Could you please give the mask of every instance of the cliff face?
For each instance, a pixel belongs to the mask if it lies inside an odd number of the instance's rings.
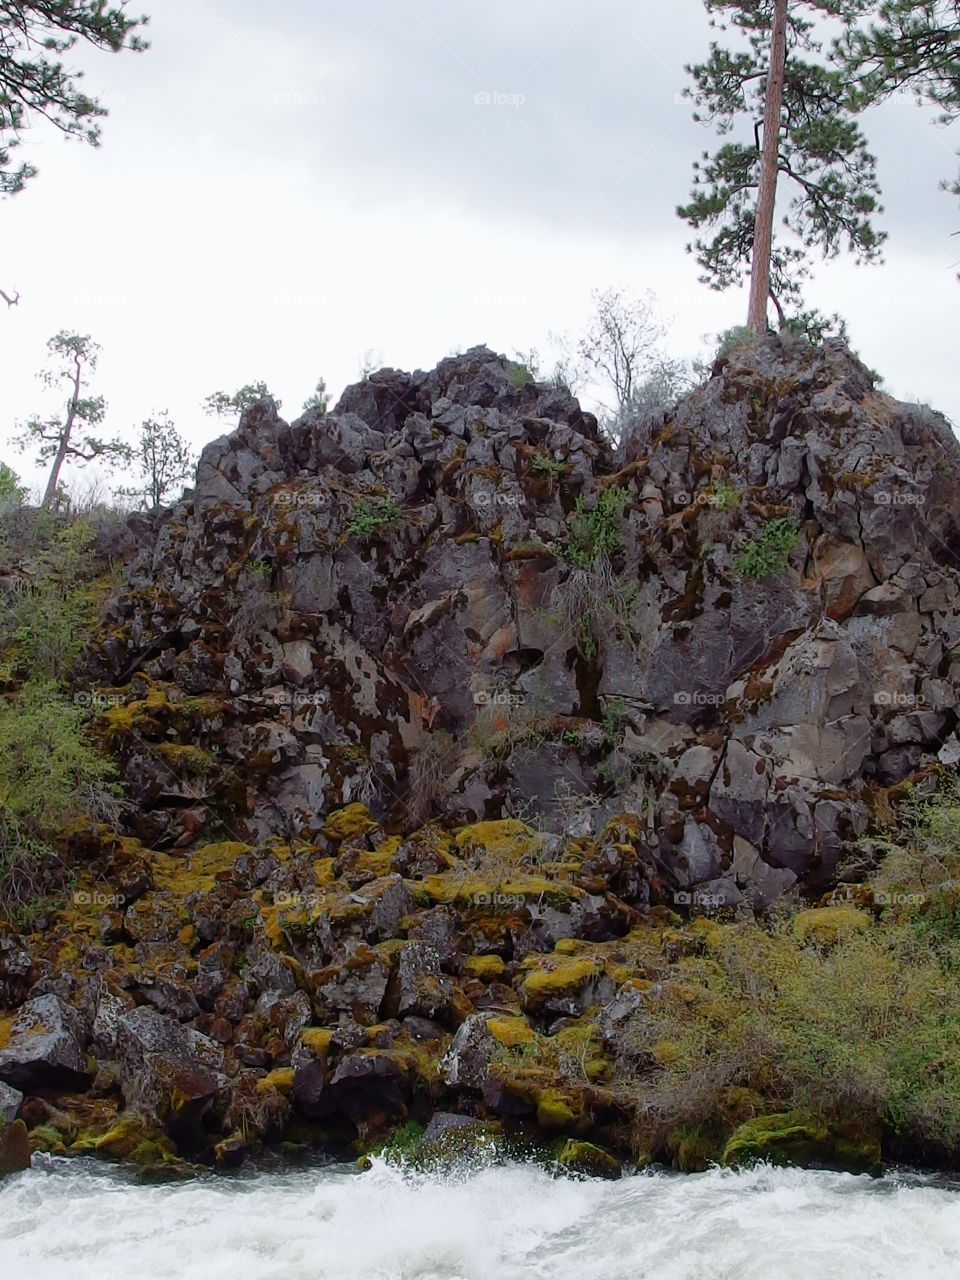
[[[954,761],[960,620],[957,444],[944,419],[876,393],[868,373],[840,347],[785,346],[777,338],[719,361],[709,382],[667,418],[635,431],[618,461],[599,439],[594,421],[564,392],[522,381],[515,367],[481,347],[414,376],[385,370],[346,392],[333,414],[284,423],[268,401],[247,412],[238,430],[205,449],[194,495],[142,530],[143,549],[114,613],[103,675],[110,685],[146,674],[173,704],[182,695],[206,700],[208,718],[113,716],[142,817],[138,834],[155,846],[190,841],[220,818],[237,839],[314,836],[331,810],[360,799],[387,831],[406,832],[432,816],[453,824],[519,813],[559,833],[584,830],[595,796],[602,816],[627,811],[641,818],[650,884],[764,903],[796,882],[828,883],[844,843],[861,835],[888,787],[939,759]],[[200,778],[189,772],[189,749],[216,745],[216,765]]]
[[[284,423],[267,401],[203,453],[195,493],[158,517],[134,522],[141,549],[110,612],[96,666],[95,727],[120,762],[134,809],[126,835],[101,828],[72,832],[73,893],[21,937],[0,931],[0,1105],[8,1122],[25,1119],[34,1149],[105,1153],[169,1175],[184,1158],[230,1167],[263,1141],[369,1147],[403,1122],[450,1111],[427,1135],[467,1127],[475,1139],[517,1126],[554,1139],[589,1172],[618,1163],[579,1141],[587,1134],[622,1152],[692,1168],[744,1149],[766,1152],[776,1133],[803,1158],[875,1168],[881,1132],[871,1075],[861,1117],[828,1080],[815,1118],[778,1114],[804,1101],[790,1057],[773,1069],[769,1037],[743,1047],[743,1009],[764,966],[833,982],[831,949],[847,937],[877,952],[857,954],[875,1024],[838,979],[844,1026],[887,1027],[901,962],[892,963],[863,865],[837,866],[868,826],[889,821],[898,785],[960,759],[956,733],[960,607],[957,445],[944,419],[877,394],[866,371],[840,347],[786,346],[776,339],[719,361],[709,382],[666,419],[638,426],[617,459],[568,393],[526,382],[517,367],[480,348],[414,376],[385,370],[347,392],[333,414]],[[670,1114],[665,1083],[692,1018],[711,1046],[728,1020],[729,1063],[711,1061]],[[841,877],[853,902],[805,910],[784,933],[740,924],[787,892],[822,890]],[[938,1026],[891,1056],[940,1081]],[[628,1118],[674,1115],[639,1142]],[[939,960],[916,982],[942,995]],[[680,924],[687,905],[721,917]],[[803,1041],[792,1010],[784,1043]],[[768,1023],[775,981],[756,1017]]]

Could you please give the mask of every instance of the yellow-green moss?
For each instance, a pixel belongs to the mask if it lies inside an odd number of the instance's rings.
[[[588,956],[550,967],[534,968],[523,981],[522,992],[527,999],[536,1002],[541,1002],[553,997],[562,997],[572,995],[579,991],[595,972],[594,960]]]
[[[484,980],[490,980],[498,978],[504,974],[506,966],[504,960],[498,955],[469,956],[464,962],[463,971],[468,976]]]
[[[592,1143],[579,1140],[569,1139],[564,1144],[557,1158],[559,1166],[569,1173],[575,1173],[591,1177],[598,1177],[612,1180],[620,1178],[622,1174],[622,1166],[617,1158],[602,1148]]]
[[[377,826],[365,806],[359,803],[353,803],[329,815],[322,829],[322,833],[330,839],[340,841],[362,835]]]
[[[583,1118],[582,1108],[571,1095],[555,1088],[542,1090],[537,1099],[537,1121],[542,1129],[556,1131],[568,1130],[579,1125]]]
[[[294,1080],[294,1069],[290,1067],[280,1067],[273,1070],[256,1082],[257,1093],[263,1094],[274,1090],[288,1096],[292,1092]]]
[[[871,928],[872,918],[865,912],[850,906],[840,905],[806,910],[798,913],[793,922],[793,931],[799,942],[813,942],[819,945],[832,945]]]
[[[312,1052],[315,1057],[325,1056],[328,1052],[334,1035],[333,1030],[327,1028],[307,1027],[301,1032],[301,1040],[303,1045]]]
[[[461,851],[478,848],[494,859],[516,862],[539,847],[540,840],[534,831],[524,823],[514,818],[477,823],[464,828],[457,833],[455,840],[457,848]]]
[[[486,1026],[488,1031],[499,1044],[505,1047],[512,1048],[520,1045],[535,1044],[538,1036],[523,1017],[496,1017],[487,1019]]]

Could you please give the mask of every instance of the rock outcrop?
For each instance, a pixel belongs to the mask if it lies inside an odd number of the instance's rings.
[[[828,884],[843,845],[863,833],[885,790],[938,759],[960,759],[956,720],[960,619],[957,443],[943,418],[878,394],[867,371],[836,343],[815,349],[774,338],[719,361],[709,382],[670,414],[637,428],[616,460],[592,420],[565,391],[525,382],[509,363],[481,347],[417,375],[383,371],[347,391],[332,415],[313,411],[288,426],[268,400],[247,411],[238,430],[204,450],[194,495],[142,530],[143,549],[113,616],[103,678],[130,688],[129,703],[106,716],[142,813],[138,835],[156,846],[187,844],[222,819],[239,840],[316,836],[330,811],[358,799],[387,830],[405,832],[434,816],[451,825],[515,813],[574,834],[590,797],[601,796],[606,817],[625,809],[642,817],[650,864],[672,889],[764,904],[795,883]],[[216,767],[204,769],[206,749],[216,748]]]
[[[708,383],[669,414],[637,425],[617,456],[568,392],[530,382],[520,369],[481,347],[413,376],[384,370],[347,391],[332,415],[311,412],[289,426],[265,400],[203,453],[195,491],[171,509],[132,524],[140,545],[95,656],[94,729],[119,762],[133,805],[127,831],[73,831],[74,896],[23,936],[1,931],[0,1104],[8,1122],[26,1121],[34,1147],[115,1154],[168,1176],[186,1159],[232,1168],[261,1142],[371,1149],[392,1129],[448,1116],[427,1131],[430,1149],[527,1126],[556,1144],[563,1165],[613,1176],[620,1164],[592,1143],[629,1150],[616,1072],[655,1073],[670,1056],[644,1025],[665,990],[692,999],[682,963],[708,935],[675,929],[687,910],[736,920],[790,895],[820,898],[861,836],[889,820],[898,788],[960,758],[957,730],[960,636],[959,449],[944,419],[885,397],[846,349],[770,340],[719,360]],[[843,918],[867,928],[873,906],[867,889]],[[699,1162],[720,1155],[732,1131],[714,1133]],[[754,1102],[740,1096],[730,1124],[746,1124]],[[695,1167],[667,1143],[650,1154]],[[830,1129],[817,1150],[843,1146]]]

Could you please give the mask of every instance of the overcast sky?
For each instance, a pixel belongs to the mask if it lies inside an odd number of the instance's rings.
[[[0,203],[0,287],[21,291],[20,306],[0,313],[0,455],[32,480],[38,474],[7,446],[18,419],[52,406],[37,378],[47,337],[62,327],[91,333],[104,349],[95,386],[109,401],[108,424],[120,434],[156,409],[169,409],[182,432],[199,445],[221,432],[198,407],[208,392],[264,378],[293,418],[321,374],[335,394],[355,379],[366,351],[399,368],[428,368],[453,350],[483,342],[509,354],[534,347],[549,352],[549,332],[583,330],[593,289],[613,285],[658,293],[676,354],[699,355],[703,336],[744,320],[745,298],[701,286],[675,208],[689,193],[691,162],[714,136],[691,121],[683,65],[704,55],[711,35],[698,0],[274,0],[142,0],[151,17],[147,54],[77,56],[88,70],[85,87],[111,107],[99,151],[36,129],[18,154],[41,170],[23,194]],[[820,267],[810,300],[847,317],[855,345],[896,395],[927,400],[960,422],[958,360],[957,206],[937,182],[955,171],[960,132],[930,125],[931,113],[899,100],[865,118],[880,164],[890,237],[885,267],[861,269],[842,259]]]

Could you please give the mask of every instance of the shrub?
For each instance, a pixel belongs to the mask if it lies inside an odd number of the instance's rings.
[[[735,350],[752,347],[756,344],[757,339],[752,329],[747,326],[733,326],[718,335],[718,346],[716,355],[718,359],[728,355]]]
[[[78,520],[57,528],[53,517],[47,517],[55,529],[48,543],[46,530],[37,528],[33,531],[41,557],[41,570],[33,577],[19,576],[9,594],[0,627],[0,644],[4,652],[3,667],[8,678],[40,682],[65,682],[70,676],[94,626],[101,592],[91,577],[97,567],[93,553],[94,534],[86,520]]]
[[[5,511],[18,507],[23,503],[27,490],[20,485],[18,476],[6,463],[0,462],[0,511]]]
[[[389,497],[379,497],[375,498],[359,498],[354,505],[352,518],[347,526],[348,536],[369,537],[385,526],[393,526],[399,522],[401,513],[393,499]]]
[[[537,452],[531,460],[531,469],[535,474],[553,479],[565,474],[568,469],[568,463],[549,454],[542,452]]]
[[[25,904],[38,894],[45,863],[56,860],[54,845],[72,824],[82,821],[105,822],[114,826],[121,816],[122,804],[113,764],[99,755],[87,735],[81,708],[69,703],[55,686],[47,682],[26,684],[17,698],[0,703],[0,905]]]
[[[625,489],[614,485],[603,490],[593,508],[587,509],[583,495],[577,498],[575,509],[568,522],[568,531],[558,547],[558,556],[575,569],[592,569],[602,557],[609,558],[621,549],[619,522],[629,496]]]
[[[769,521],[759,537],[745,544],[734,560],[734,570],[739,576],[754,579],[761,579],[784,572],[788,565],[790,556],[800,537],[801,529],[799,521],[793,517],[783,517]]]

